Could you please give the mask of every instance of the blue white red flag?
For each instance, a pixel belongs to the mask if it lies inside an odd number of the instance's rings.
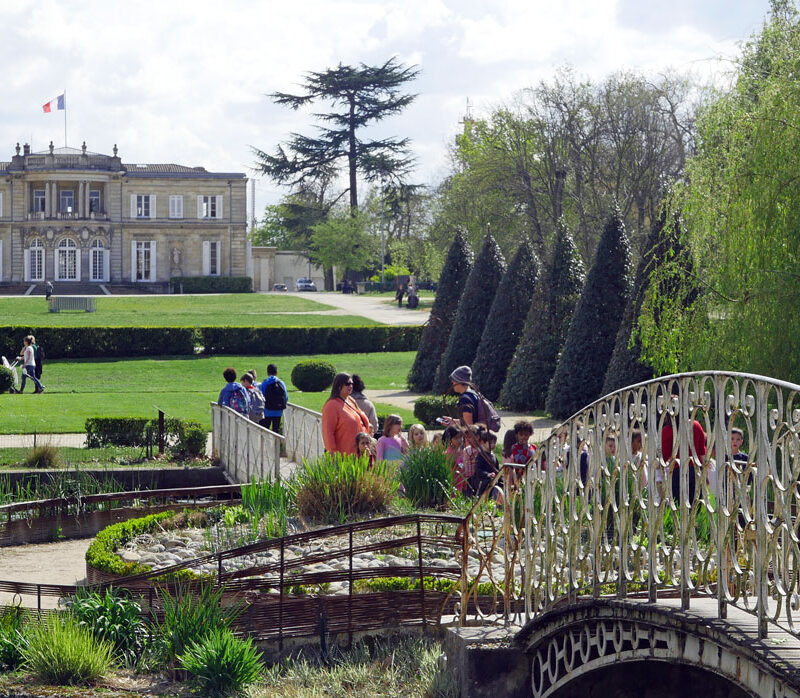
[[[48,113],[54,110],[65,110],[65,93],[55,98],[49,102],[43,105],[43,112]]]

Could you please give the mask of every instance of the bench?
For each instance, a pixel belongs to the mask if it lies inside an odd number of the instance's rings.
[[[72,310],[90,312],[96,312],[96,297],[74,296],[53,296],[48,300],[49,306],[49,312],[59,312],[62,310]]]

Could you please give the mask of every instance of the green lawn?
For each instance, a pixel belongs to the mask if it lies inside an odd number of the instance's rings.
[[[111,296],[97,298],[97,311],[93,313],[73,312],[50,313],[44,297],[0,298],[0,316],[2,324],[41,327],[67,327],[100,326],[122,327],[141,326],[149,327],[218,326],[240,325],[254,327],[287,326],[352,326],[381,324],[363,317],[337,314],[335,308],[309,299],[292,296],[253,294],[229,294],[225,295],[183,295],[140,297]]]
[[[225,367],[232,366],[240,373],[255,367],[260,378],[266,377],[266,365],[272,359],[262,356],[213,356],[209,357],[172,357],[137,359],[95,359],[47,361],[42,379],[48,390],[43,394],[34,396],[29,385],[23,395],[0,394],[0,433],[50,433],[83,432],[86,417],[103,416],[154,416],[159,408],[172,416],[200,421],[210,429],[210,402],[215,401],[224,382],[221,375]],[[319,411],[327,397],[328,393],[301,393],[293,388],[290,379],[291,370],[298,361],[308,358],[320,358],[331,362],[338,370],[360,373],[369,389],[403,389],[415,352],[387,352],[385,353],[278,357],[275,361],[288,388],[290,401]],[[375,408],[380,412],[400,413],[407,425],[414,417],[409,411],[379,404]]]

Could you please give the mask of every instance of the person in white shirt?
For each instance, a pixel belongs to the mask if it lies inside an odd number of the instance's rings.
[[[24,338],[23,348],[19,356],[22,359],[24,368],[22,375],[22,382],[19,393],[24,392],[27,378],[31,378],[35,384],[35,388],[34,393],[39,393],[44,392],[44,386],[36,376],[36,364],[33,346],[33,336],[29,335]]]

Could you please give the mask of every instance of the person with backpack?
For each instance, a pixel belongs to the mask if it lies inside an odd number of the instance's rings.
[[[249,401],[249,411],[248,415],[250,420],[260,424],[264,418],[265,401],[263,395],[258,387],[254,383],[252,373],[248,372],[242,375],[242,384],[247,393]]]
[[[453,392],[459,395],[458,410],[460,423],[464,425],[483,424],[491,431],[495,432],[499,431],[501,425],[499,416],[492,403],[479,392],[477,388],[472,382],[472,369],[465,365],[457,368],[450,374]],[[443,417],[443,422],[448,424],[454,421],[447,417]]]
[[[288,392],[284,382],[278,378],[278,370],[276,364],[270,363],[267,367],[267,378],[260,384],[260,390],[264,397],[264,416],[260,423],[263,426],[278,434],[282,434],[281,422],[283,413],[288,404]]]
[[[228,367],[223,372],[223,376],[227,384],[221,390],[217,401],[220,406],[229,407],[238,413],[246,417],[249,415],[250,407],[248,395],[242,384],[236,381],[237,373],[234,368]]]

